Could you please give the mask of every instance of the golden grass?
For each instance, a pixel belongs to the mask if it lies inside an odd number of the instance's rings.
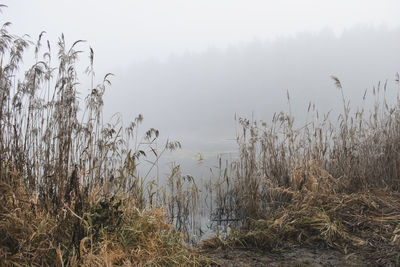
[[[314,163],[308,163],[305,168],[313,167],[304,177],[304,171],[297,168],[294,175],[301,175],[293,178],[296,189],[284,189],[290,192],[291,197],[278,207],[266,212],[259,219],[248,219],[241,228],[232,230],[227,238],[223,240],[219,237],[214,237],[201,243],[201,248],[229,247],[256,248],[270,250],[277,248],[287,248],[292,246],[329,247],[339,250],[346,254],[352,252],[360,253],[362,257],[372,263],[390,265],[399,263],[400,237],[399,227],[400,215],[400,193],[392,190],[378,189],[353,193],[338,193],[333,190],[337,185],[327,172],[319,169]],[[306,179],[304,185],[320,181],[318,187],[310,186],[297,187],[297,180]],[[278,186],[276,196],[281,194],[282,190]]]
[[[198,255],[194,250],[187,247],[182,242],[183,236],[175,230],[173,226],[169,224],[167,215],[162,208],[153,208],[146,210],[136,209],[132,200],[118,197],[111,199],[105,199],[99,195],[93,197],[97,202],[85,204],[89,208],[81,217],[74,212],[72,205],[68,206],[54,216],[32,201],[17,176],[15,176],[13,185],[1,183],[0,216],[0,266],[148,266],[196,266],[206,262],[206,259]],[[81,230],[84,234],[79,240],[79,252],[73,247],[74,235]]]

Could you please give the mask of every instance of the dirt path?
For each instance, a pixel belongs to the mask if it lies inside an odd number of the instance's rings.
[[[215,262],[214,266],[265,266],[313,266],[317,267],[322,266],[369,266],[354,254],[344,255],[338,251],[330,249],[295,248],[271,252],[267,252],[258,250],[240,249],[220,249],[203,251],[203,254],[210,258]]]

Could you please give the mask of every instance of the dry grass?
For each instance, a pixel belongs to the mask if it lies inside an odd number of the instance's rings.
[[[377,190],[378,191],[363,192],[349,194],[343,193],[338,194],[322,193],[317,193],[309,191],[294,191],[292,200],[284,206],[265,214],[264,218],[248,220],[241,230],[233,230],[225,240],[215,237],[202,243],[202,247],[206,248],[223,246],[228,247],[256,248],[270,250],[281,248],[289,248],[294,246],[323,247],[329,247],[337,249],[346,254],[354,252],[360,254],[366,260],[372,264],[394,265],[399,264],[400,259],[398,254],[399,248],[400,193],[391,191]]]
[[[183,244],[184,236],[188,240],[188,225],[194,223],[198,194],[197,187],[193,178],[182,176],[178,170],[170,175],[169,191],[161,189],[157,183],[158,179],[151,170],[158,167],[158,161],[164,152],[181,148],[179,142],[168,141],[162,149],[158,149],[157,142],[160,132],[152,127],[141,138],[138,129],[143,119],[141,114],[125,127],[118,116],[114,116],[113,122],[104,123],[102,113],[104,92],[109,85],[112,74],[106,74],[99,85],[95,86],[94,61],[94,50],[90,48],[87,73],[91,82],[88,94],[81,103],[77,65],[81,40],[68,46],[63,35],[59,39],[55,52],[49,41],[43,49],[42,44],[45,32],[41,33],[36,43],[8,32],[9,23],[4,23],[0,31],[0,50],[2,54],[0,67],[0,266],[156,266],[199,265],[204,259]],[[24,50],[34,45],[35,64],[20,75]],[[138,166],[146,162],[150,168],[140,171]]]
[[[294,116],[282,112],[274,115],[271,124],[239,118],[242,131],[237,137],[240,155],[238,159],[219,167],[220,176],[207,187],[211,196],[212,217],[219,222],[227,222],[233,229],[225,240],[219,235],[202,243],[204,247],[228,246],[239,247],[254,247],[268,249],[290,245],[307,244],[314,247],[320,244],[338,249],[346,253],[350,251],[362,251],[363,255],[373,264],[399,265],[400,261],[398,254],[399,249],[400,197],[399,193],[400,177],[400,98],[389,106],[385,97],[387,86],[379,84],[373,91],[375,98],[375,105],[369,113],[362,106],[354,112],[350,109],[350,103],[346,100],[343,88],[338,78],[332,77],[342,97],[343,111],[336,120],[330,119],[329,114],[321,116],[311,103],[308,109],[312,120],[300,127],[295,127]],[[395,80],[399,82],[398,73]]]
[[[219,164],[220,174],[214,184],[207,186],[212,189],[214,210],[221,217],[232,217],[241,219],[258,218],[272,207],[279,206],[279,202],[291,197],[285,190],[300,191],[305,190],[322,193],[350,193],[361,192],[375,188],[384,188],[390,191],[399,191],[400,175],[398,170],[400,163],[400,98],[390,106],[385,99],[386,85],[379,85],[373,91],[376,98],[375,105],[369,115],[363,107],[351,112],[349,102],[345,99],[343,89],[338,79],[334,77],[335,84],[341,92],[343,104],[343,113],[335,120],[330,119],[329,114],[320,116],[310,103],[309,109],[311,121],[300,127],[296,127],[292,116],[283,112],[274,115],[271,125],[265,122],[256,123],[242,118],[238,120],[243,132],[237,135],[240,157],[224,166]]]
[[[237,138],[240,150],[240,157],[222,168],[220,163],[221,174],[213,186],[209,186],[214,199],[213,217],[231,222],[234,227],[225,241],[218,236],[203,243],[204,247],[227,246],[252,247],[272,249],[290,244],[307,244],[314,247],[320,244],[339,249],[344,252],[359,251],[374,264],[382,264],[395,265],[400,263],[397,251],[399,250],[400,197],[399,193],[400,175],[398,171],[400,160],[400,98],[390,106],[385,100],[386,85],[380,85],[372,91],[376,98],[375,105],[368,116],[363,107],[354,112],[350,111],[350,104],[345,98],[339,79],[332,77],[342,96],[343,104],[343,111],[336,122],[331,120],[327,114],[321,118],[316,110],[312,121],[299,128],[295,127],[294,119],[290,114],[280,113],[275,115],[271,125],[264,122],[258,123],[243,119],[238,119],[243,131]],[[232,219],[240,220],[236,226]],[[310,104],[309,111],[313,111]]]
[[[96,199],[96,203],[85,203],[84,206],[89,208],[81,217],[75,213],[75,204],[66,205],[55,217],[32,201],[31,197],[25,190],[19,179],[20,175],[15,173],[13,185],[1,183],[1,216],[0,233],[1,237],[0,248],[0,261],[2,266],[145,266],[156,266],[199,265],[201,261],[206,262],[196,252],[184,246],[182,242],[182,237],[168,221],[168,217],[162,209],[154,208],[147,210],[138,210],[131,199],[125,199],[118,197],[107,199],[92,195],[92,199]],[[78,242],[78,247],[74,246],[74,242]]]
[[[81,103],[77,65],[81,40],[68,46],[63,35],[59,39],[56,58],[50,43],[42,48],[43,32],[36,43],[8,33],[8,23],[4,23],[0,30],[0,132],[0,266],[119,266],[144,265],[163,266],[207,264],[207,260],[182,244],[190,240],[188,233],[198,228],[200,199],[205,199],[213,217],[219,222],[228,221],[233,229],[225,240],[218,236],[203,242],[204,247],[228,246],[255,247],[272,250],[277,247],[308,244],[312,246],[321,245],[339,249],[344,252],[359,251],[374,264],[399,265],[400,235],[400,100],[390,106],[383,97],[387,85],[379,85],[373,90],[377,102],[369,114],[362,108],[352,112],[339,79],[332,77],[342,97],[343,111],[337,120],[331,120],[328,115],[321,116],[310,104],[309,111],[314,119],[297,129],[292,115],[283,113],[275,114],[271,124],[238,119],[243,131],[237,136],[240,158],[224,165],[219,161],[219,177],[207,184],[208,196],[202,196],[194,178],[182,175],[179,165],[173,165],[166,185],[162,186],[152,171],[165,151],[181,148],[179,142],[167,142],[161,150],[157,146],[159,131],[151,128],[141,137],[138,128],[144,117],[140,115],[125,127],[117,115],[108,123],[104,122],[102,113],[104,92],[109,85],[112,74],[108,74],[95,86],[94,63],[94,51],[90,48],[87,73],[91,82],[89,93]],[[35,48],[35,64],[23,73],[23,78],[19,80],[24,50],[31,45]],[[138,166],[145,162],[150,163],[149,169],[142,174]]]

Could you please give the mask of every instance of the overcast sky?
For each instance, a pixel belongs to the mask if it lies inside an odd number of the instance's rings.
[[[328,27],[339,33],[356,25],[384,25],[390,28],[400,26],[400,0],[337,0],[333,1],[317,0],[207,0],[117,0],[113,1],[95,0],[3,0],[9,7],[4,13],[5,18],[12,21],[14,30],[19,33],[27,33],[34,37],[44,30],[48,33],[48,38],[55,39],[63,32],[69,40],[85,39],[97,52],[97,61],[99,69],[107,68],[124,67],[133,61],[151,58],[156,59],[164,59],[172,53],[182,53],[186,51],[201,51],[211,46],[220,48],[257,39],[262,40],[291,35],[301,32],[316,32]]]
[[[370,89],[380,81],[388,80],[390,86],[395,87],[393,80],[396,72],[400,70],[400,0],[339,0],[333,1],[311,0],[283,0],[277,1],[257,0],[144,0],[140,1],[66,0],[3,0],[9,8],[3,10],[3,20],[12,21],[12,33],[28,34],[35,40],[41,31],[47,31],[46,37],[54,44],[62,32],[71,43],[79,39],[88,40],[81,48],[86,50],[89,45],[95,49],[95,62],[98,80],[107,72],[114,72],[113,85],[106,98],[106,115],[121,111],[125,121],[130,120],[139,113],[143,113],[146,126],[159,128],[164,136],[183,141],[184,149],[181,153],[185,156],[194,156],[198,153],[211,154],[233,150],[234,124],[233,118],[235,113],[249,117],[253,113],[258,119],[269,120],[274,112],[287,109],[286,90],[292,95],[293,111],[303,119],[308,101],[313,101],[324,111],[337,108],[341,102],[329,77],[333,74],[342,79],[348,97],[357,104],[365,89]]]

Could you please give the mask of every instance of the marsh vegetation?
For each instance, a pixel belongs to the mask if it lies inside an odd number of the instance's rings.
[[[153,127],[140,136],[138,128],[143,119],[141,114],[125,126],[117,115],[111,122],[105,122],[102,114],[104,92],[111,84],[112,74],[107,74],[97,85],[94,73],[95,54],[91,48],[87,51],[89,58],[86,74],[90,81],[89,93],[84,97],[77,69],[83,41],[69,44],[62,35],[55,47],[44,39],[43,32],[34,43],[26,37],[15,36],[8,31],[9,23],[3,23],[0,32],[0,193],[0,266],[120,266],[143,265],[163,266],[213,264],[213,260],[199,252],[211,248],[254,248],[270,251],[310,246],[331,248],[347,255],[355,254],[352,264],[359,262],[384,265],[398,265],[400,245],[400,98],[386,102],[386,84],[380,84],[372,90],[375,104],[371,110],[361,107],[353,111],[338,77],[332,77],[344,107],[340,116],[332,119],[329,114],[320,115],[311,103],[308,109],[311,118],[303,125],[295,126],[293,113],[276,113],[270,123],[238,118],[237,122],[241,129],[237,136],[239,156],[229,161],[219,160],[216,175],[204,182],[182,173],[179,164],[172,165],[170,174],[162,179],[153,172],[163,154],[181,148],[178,141],[159,142],[159,131]],[[219,226],[229,225],[230,231],[224,236],[218,234],[190,248],[203,227],[200,222],[202,216],[207,216]],[[34,49],[35,64],[22,71],[24,51],[29,47]],[[140,167],[146,162],[149,169]]]

